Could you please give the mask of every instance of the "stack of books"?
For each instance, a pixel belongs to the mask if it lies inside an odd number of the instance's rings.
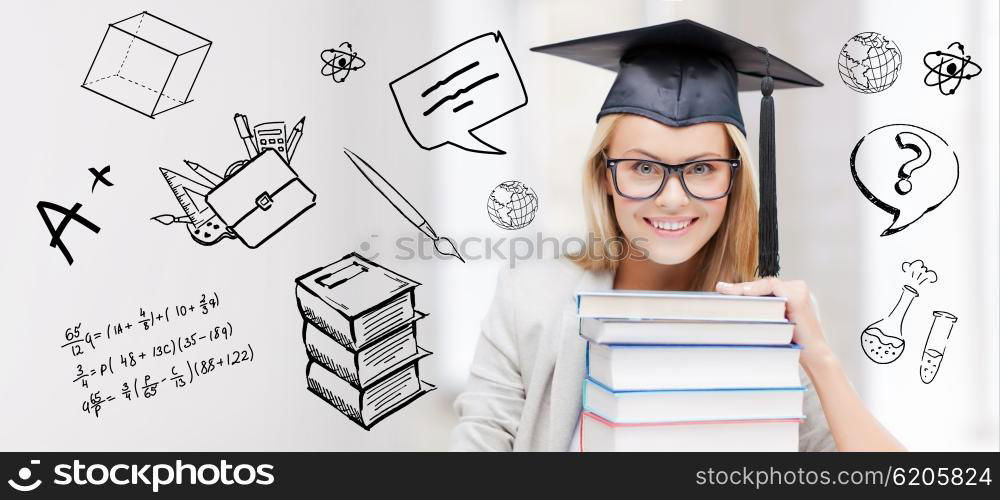
[[[416,282],[352,253],[332,264],[311,271],[296,280],[296,295],[299,309],[304,319],[303,338],[308,358],[306,373],[308,389],[366,430],[435,387],[419,379],[418,361],[431,353],[417,345],[417,321],[426,315],[414,309]]]
[[[581,451],[797,451],[799,425],[804,418],[802,411],[804,390],[799,377],[799,346],[790,343],[794,325],[785,319],[785,298],[734,296],[703,292],[609,292],[582,292],[576,296],[581,335],[588,340],[579,438]]]

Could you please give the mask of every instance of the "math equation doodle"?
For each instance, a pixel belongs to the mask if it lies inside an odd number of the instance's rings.
[[[96,323],[77,322],[65,328],[59,345],[73,360],[71,382],[85,392],[79,409],[97,419],[113,401],[115,407],[125,406],[129,402],[153,399],[165,390],[182,390],[211,375],[253,362],[256,354],[251,343],[236,339],[237,333],[233,324],[221,316],[221,300],[217,292],[208,291],[171,304],[147,304],[136,307],[135,314]]]

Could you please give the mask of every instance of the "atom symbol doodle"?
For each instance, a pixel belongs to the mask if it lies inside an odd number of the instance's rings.
[[[957,45],[960,55],[939,51],[935,51],[925,54],[923,61],[925,66],[929,71],[925,77],[924,84],[930,87],[937,87],[942,95],[953,95],[963,80],[968,80],[980,74],[982,70],[980,66],[971,60],[971,56],[965,55],[963,45],[958,42],[954,42],[948,46],[947,51]]]
[[[360,69],[365,66],[365,61],[359,58],[349,42],[344,42],[336,49],[330,49],[324,50],[321,54],[321,58],[325,64],[322,69],[322,76],[331,76],[335,82],[340,83],[345,81],[350,72]],[[346,46],[346,50],[338,50]]]

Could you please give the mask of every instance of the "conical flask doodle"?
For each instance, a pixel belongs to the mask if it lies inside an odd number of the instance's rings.
[[[932,383],[937,374],[944,355],[947,342],[957,319],[956,315],[943,311],[936,311],[932,313],[934,318],[926,340],[920,366],[920,378],[926,384]]]
[[[879,364],[888,364],[899,358],[905,347],[902,331],[902,324],[913,299],[919,295],[915,289],[907,285],[903,287],[901,294],[896,304],[888,316],[869,325],[862,333],[860,338],[862,349],[869,359]]]

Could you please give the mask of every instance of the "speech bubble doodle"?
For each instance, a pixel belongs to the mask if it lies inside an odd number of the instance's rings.
[[[484,126],[527,104],[528,99],[523,82],[501,33],[497,31],[480,35],[462,43],[390,83],[390,88],[409,134],[422,149],[431,150],[449,143],[466,151],[487,154],[505,154],[505,152],[479,139],[474,132]]]
[[[854,181],[864,196],[873,204],[893,216],[893,222],[880,235],[884,237],[901,231],[941,204],[953,193],[959,179],[959,164],[957,156],[943,139],[935,133],[917,126],[905,124],[891,124],[874,129],[863,137],[854,148],[850,157],[850,166]]]

